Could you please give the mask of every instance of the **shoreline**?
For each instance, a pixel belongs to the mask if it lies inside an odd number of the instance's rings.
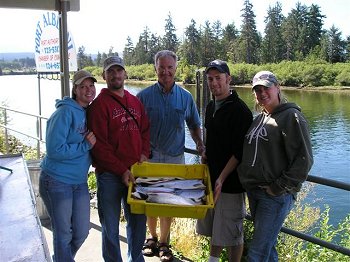
[[[282,86],[281,84],[281,89],[284,90],[310,91],[329,92],[335,92],[333,91],[342,92],[349,92],[350,94],[350,86],[306,86],[302,87],[296,86],[295,87],[289,86]],[[137,86],[146,87],[152,85],[158,81],[156,80],[144,80],[130,79],[126,79],[124,84],[128,85],[128,84]],[[0,77],[3,76],[8,76],[31,75],[37,75],[37,73],[29,72],[14,72],[10,73],[4,73],[0,75]],[[251,88],[251,85],[247,84],[243,84],[245,85],[231,85],[232,90],[233,89],[237,87],[240,88]],[[186,86],[194,88],[196,87],[196,84],[185,84],[182,82],[177,82],[175,83],[181,86]],[[105,82],[99,75],[95,78],[97,79],[97,83],[102,84],[106,83]]]

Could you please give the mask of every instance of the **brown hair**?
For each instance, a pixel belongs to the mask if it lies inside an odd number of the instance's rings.
[[[71,94],[71,98],[75,100],[76,100],[76,96],[75,92],[74,92],[77,87],[77,85],[73,85],[72,91]]]

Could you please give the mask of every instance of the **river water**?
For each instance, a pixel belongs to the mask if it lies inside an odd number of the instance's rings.
[[[309,174],[343,182],[350,183],[350,91],[315,91],[283,90],[289,101],[298,103],[309,122],[313,148],[314,160],[314,164]],[[38,85],[39,81],[36,75],[28,76],[0,76],[0,103],[9,107],[24,111],[32,114],[39,114]],[[316,185],[306,199],[313,206],[318,206],[323,210],[326,204],[330,206],[330,223],[335,225],[344,219],[346,215],[350,215],[350,192],[320,185]],[[54,80],[40,79],[41,105],[41,115],[49,117],[54,110],[55,100],[61,97],[60,85],[60,81]],[[10,125],[34,136],[36,135],[35,122],[32,117],[19,117],[16,113],[9,114]],[[236,88],[239,95],[246,102],[250,108],[253,108],[253,97],[250,88]],[[136,94],[144,87],[130,86],[126,87],[132,94]],[[187,133],[186,140],[186,147],[194,148],[194,144],[190,137],[189,133]],[[197,156],[186,155],[186,159],[187,163],[192,163],[198,161]],[[19,136],[24,143],[30,144],[34,144],[32,140]],[[101,84],[97,84],[97,94],[105,85]],[[195,91],[193,87],[188,89],[195,97]]]

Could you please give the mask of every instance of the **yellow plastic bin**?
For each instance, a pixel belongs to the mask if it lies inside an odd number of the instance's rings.
[[[195,218],[204,218],[208,209],[213,207],[213,195],[209,171],[207,165],[201,164],[185,165],[187,164],[165,164],[145,162],[141,164],[136,164],[132,166],[131,171],[135,177],[180,177],[186,179],[202,179],[206,187],[206,203],[204,204],[191,206],[187,205],[178,205],[168,204],[150,203],[145,201],[132,198],[131,194],[133,190],[133,184],[130,183],[128,191],[127,201],[131,208],[131,212],[135,214],[144,214],[148,216],[161,216],[172,217]]]

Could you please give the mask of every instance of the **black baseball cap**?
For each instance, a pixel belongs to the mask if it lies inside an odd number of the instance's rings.
[[[230,75],[230,71],[228,66],[226,62],[218,59],[210,62],[207,66],[205,70],[206,75],[210,69],[217,69],[219,72],[224,73],[228,73],[226,74]]]

